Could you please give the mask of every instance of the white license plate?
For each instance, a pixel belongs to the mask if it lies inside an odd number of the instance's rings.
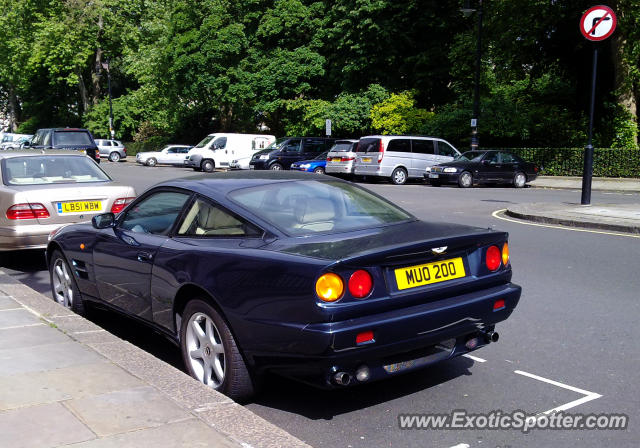
[[[437,179],[439,178],[439,174],[436,174],[430,173],[429,176],[430,179]]]

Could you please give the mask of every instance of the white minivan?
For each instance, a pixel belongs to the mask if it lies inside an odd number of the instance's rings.
[[[375,176],[388,178],[396,185],[404,184],[409,178],[415,178],[422,179],[426,169],[438,164],[450,161],[461,153],[445,140],[431,137],[415,136],[399,136],[377,135],[362,137],[359,141],[356,151],[356,157],[354,171],[355,176]]]
[[[230,168],[231,162],[237,167],[242,167],[245,160],[248,169],[248,163],[252,156],[255,152],[265,148],[275,141],[276,137],[272,135],[254,134],[220,133],[215,133],[207,136],[189,151],[184,161],[184,166],[192,168],[197,171],[211,172],[216,168]]]

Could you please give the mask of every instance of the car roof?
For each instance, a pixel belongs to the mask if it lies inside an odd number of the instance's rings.
[[[225,196],[231,191],[242,188],[246,188],[285,182],[308,181],[316,181],[324,182],[328,181],[337,182],[345,182],[337,178],[329,177],[324,179],[320,176],[302,172],[273,171],[269,170],[260,171],[248,170],[239,170],[241,171],[219,172],[211,174],[202,174],[165,181],[156,185],[155,187],[172,187],[189,189],[206,196],[214,195],[221,195]]]
[[[0,159],[18,157],[32,156],[51,155],[61,155],[81,157],[86,157],[85,154],[72,149],[56,149],[48,150],[26,149],[22,149],[20,150],[9,150],[0,152]]]

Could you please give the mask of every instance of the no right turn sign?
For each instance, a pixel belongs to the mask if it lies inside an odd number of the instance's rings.
[[[585,12],[580,21],[580,28],[581,32],[586,39],[593,41],[600,41],[609,37],[614,31],[616,27],[617,21],[616,15],[610,7],[602,5],[598,5],[591,8]]]

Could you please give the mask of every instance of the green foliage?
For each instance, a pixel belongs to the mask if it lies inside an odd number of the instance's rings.
[[[629,111],[616,104],[615,113],[613,120],[612,127],[614,134],[611,144],[611,148],[634,149],[638,149],[637,137],[638,135],[638,125],[636,121]]]
[[[140,152],[157,151],[161,149],[170,142],[169,138],[165,136],[152,136],[144,141],[128,142],[124,144],[127,149],[127,156],[134,156]]]
[[[519,155],[526,160],[535,163],[540,166],[542,175],[561,176],[582,176],[584,161],[584,149],[580,148],[505,148],[506,150]],[[627,149],[629,150],[616,149],[594,148],[593,175],[601,177],[640,177],[640,150]]]
[[[425,122],[434,116],[434,113],[416,107],[414,96],[414,92],[406,91],[398,94],[393,94],[387,99],[373,106],[371,110],[372,127],[382,134],[393,134],[398,135],[416,133],[425,126]]]

